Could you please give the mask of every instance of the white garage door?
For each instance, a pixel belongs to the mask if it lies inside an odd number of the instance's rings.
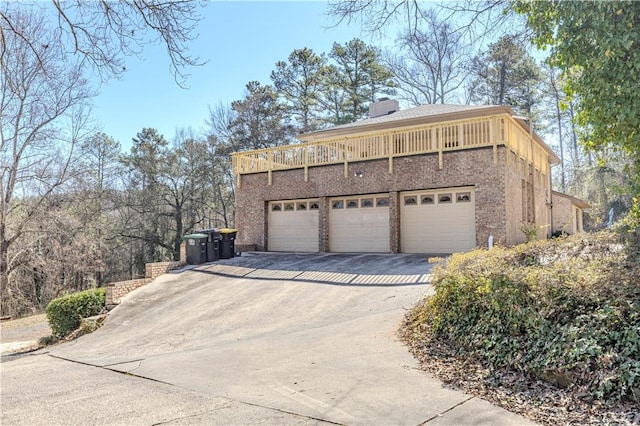
[[[304,200],[292,200],[273,202],[269,202],[268,233],[268,247],[269,251],[314,252],[319,252],[319,211],[317,199],[306,199]]]
[[[473,188],[451,188],[446,189],[404,192],[400,196],[401,214],[401,251],[405,253],[451,253],[472,250],[476,245],[475,222],[475,196]]]
[[[390,246],[389,199],[387,194],[344,197],[330,199],[329,232],[330,252],[390,252]]]

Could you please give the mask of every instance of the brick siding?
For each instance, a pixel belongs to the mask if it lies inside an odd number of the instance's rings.
[[[573,204],[568,198],[557,196],[553,196],[553,231],[562,231],[571,234],[575,233],[573,215],[574,215]]]
[[[245,252],[256,251],[256,247],[255,244],[234,244],[235,251],[238,252]]]
[[[443,153],[443,169],[438,168],[438,154],[430,154],[396,158],[393,163],[393,173],[389,173],[389,160],[377,160],[349,163],[346,178],[343,164],[309,168],[309,180],[305,182],[303,169],[272,171],[272,185],[268,184],[267,173],[241,175],[240,187],[236,191],[236,225],[239,230],[237,240],[239,244],[252,244],[259,250],[266,250],[268,241],[267,210],[269,201],[294,199],[319,198],[319,223],[320,251],[329,251],[329,197],[381,193],[388,193],[390,197],[390,245],[392,253],[400,250],[399,192],[404,191],[466,186],[475,186],[476,232],[476,244],[485,247],[491,234],[495,241],[510,245],[521,242],[525,235],[520,231],[522,212],[522,176],[527,173],[524,167],[516,170],[515,157],[511,152],[510,163],[506,158],[507,149],[501,146],[498,150],[498,161],[494,164],[492,147]],[[544,190],[549,184],[539,180],[534,172],[534,194],[536,213],[536,222],[545,223],[543,219],[547,210]],[[362,177],[353,175],[358,172]]]
[[[523,191],[523,181],[532,185],[533,189],[533,205],[534,223],[538,228],[538,238],[546,238],[551,232],[550,225],[550,212],[549,197],[550,185],[549,178],[544,176],[521,160],[519,166],[516,166],[514,153],[510,153],[508,164],[505,169],[506,211],[507,239],[503,242],[508,245],[515,245],[526,241],[526,236],[521,229],[523,223],[528,222],[526,212],[523,212],[523,197],[527,198]]]

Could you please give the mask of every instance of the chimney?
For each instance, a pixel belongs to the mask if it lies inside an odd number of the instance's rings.
[[[369,118],[373,118],[391,114],[395,112],[399,111],[399,102],[394,99],[385,98],[381,98],[376,102],[370,103],[369,108]]]

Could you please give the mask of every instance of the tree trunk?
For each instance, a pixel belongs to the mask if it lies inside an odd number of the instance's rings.
[[[556,111],[558,127],[558,134],[560,151],[561,169],[561,183],[562,193],[566,192],[565,170],[564,157],[563,135],[562,132],[562,120],[561,115],[559,94],[556,86],[554,81],[552,83],[555,97]]]
[[[578,147],[577,135],[575,127],[574,105],[571,101],[569,105],[570,109],[570,114],[572,126],[572,144],[574,163],[574,169],[580,168],[580,161]]]
[[[176,231],[174,242],[174,249],[173,258],[176,262],[180,260],[180,248],[182,240],[183,230],[182,206],[177,205],[175,213]]]
[[[506,88],[506,64],[502,63],[500,67],[500,75],[498,100],[497,104],[499,105],[503,105],[504,104],[504,100]]]
[[[608,207],[609,203],[607,191],[607,187],[605,178],[606,168],[599,165],[595,165],[595,170],[597,185],[597,193],[596,195],[602,210],[603,215],[602,219],[603,221],[602,225],[606,224],[606,216],[608,212]]]
[[[12,316],[11,305],[9,304],[8,289],[9,282],[8,271],[8,244],[4,237],[5,232],[4,229],[4,223],[0,227],[0,297],[2,302],[0,305],[0,316]]]

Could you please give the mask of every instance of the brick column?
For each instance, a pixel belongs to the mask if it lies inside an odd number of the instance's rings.
[[[400,213],[399,196],[399,192],[395,191],[389,191],[389,215],[390,237],[390,249],[392,253],[400,253]]]
[[[119,299],[116,303],[114,295],[115,286],[114,283],[109,283],[105,288],[105,305],[108,306],[119,304]]]
[[[319,224],[318,228],[319,236],[319,252],[330,252],[329,239],[329,210],[330,212],[329,197],[319,197]]]
[[[187,242],[183,241],[180,246],[180,262],[184,264],[186,264],[186,258],[187,260],[186,251],[186,243]]]

